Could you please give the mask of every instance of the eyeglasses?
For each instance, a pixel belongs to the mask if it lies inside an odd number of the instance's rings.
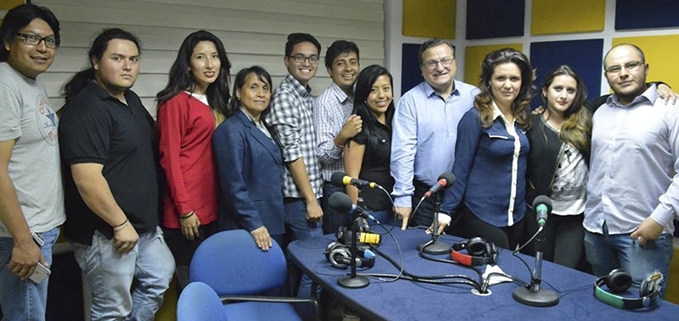
[[[20,33],[15,34],[24,39],[24,43],[28,45],[37,46],[43,41],[44,41],[46,47],[53,49],[59,45],[58,41],[54,36],[47,37],[43,37],[36,35],[32,34]]]
[[[319,59],[320,58],[316,55],[306,56],[302,54],[296,54],[288,57],[292,59],[297,63],[302,63],[306,60],[307,60],[312,64],[317,64]]]
[[[622,66],[619,65],[611,66],[605,69],[605,73],[606,72],[610,74],[617,74],[621,72],[623,67],[624,68],[629,71],[633,71],[637,69],[640,66],[646,62],[643,61],[632,61],[627,63]]]
[[[454,59],[449,57],[447,57],[440,60],[429,60],[424,62],[424,65],[429,69],[435,69],[439,63],[444,67],[449,67],[452,63]]]

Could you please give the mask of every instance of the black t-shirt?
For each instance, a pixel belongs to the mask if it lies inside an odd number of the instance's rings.
[[[352,141],[366,146],[359,177],[360,179],[377,183],[386,189],[390,194],[393,190],[394,180],[390,174],[390,160],[392,131],[390,127],[375,120],[374,125],[374,129],[369,135],[374,138],[369,144],[369,138],[365,130],[358,134]],[[382,191],[378,189],[363,188],[361,192],[365,205],[374,210],[390,210],[392,206],[388,196]],[[386,124],[391,124],[393,112],[387,114]]]
[[[65,236],[70,240],[82,244],[91,245],[93,232],[97,230],[109,239],[113,236],[113,229],[93,212],[86,205],[78,192],[72,177],[70,165],[82,163],[95,163],[103,165],[102,173],[108,184],[115,200],[139,234],[153,231],[159,222],[158,213],[158,205],[159,191],[153,142],[153,120],[135,93],[130,90],[125,92],[126,105],[111,96],[101,87],[90,81],[87,86],[68,104],[63,109],[59,126],[59,139],[62,159],[65,189],[65,202],[67,218],[65,226]]]

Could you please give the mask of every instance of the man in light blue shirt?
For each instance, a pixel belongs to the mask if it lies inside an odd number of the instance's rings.
[[[596,275],[605,275],[615,268],[623,268],[631,274],[635,286],[655,270],[659,270],[667,280],[669,264],[673,251],[672,246],[673,220],[679,212],[679,178],[676,174],[679,170],[679,110],[676,103],[665,105],[659,96],[655,85],[646,86],[646,77],[649,67],[641,50],[634,45],[622,44],[611,49],[604,58],[605,75],[614,93],[596,112],[593,117],[592,147],[584,224],[586,230],[585,243],[587,257]]]
[[[391,154],[391,174],[395,180],[393,194],[397,214],[402,221],[402,229],[406,228],[414,206],[429,188],[436,183],[438,178],[443,172],[451,171],[453,166],[458,123],[462,117],[473,105],[474,98],[479,91],[476,87],[454,80],[456,65],[453,45],[441,39],[430,39],[421,46],[418,53],[419,63],[424,81],[404,94],[397,106],[392,125],[393,131]],[[429,226],[433,218],[433,203],[426,201],[412,217],[411,226]]]

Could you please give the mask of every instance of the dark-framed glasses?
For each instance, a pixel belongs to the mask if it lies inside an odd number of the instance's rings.
[[[296,54],[288,57],[292,59],[297,63],[302,63],[306,60],[307,60],[312,64],[316,64],[318,63],[319,57],[316,55],[306,56],[302,54]]]
[[[15,34],[24,39],[24,43],[28,45],[37,46],[43,41],[44,41],[46,47],[53,49],[59,45],[58,41],[55,37],[51,36],[47,37],[42,37],[34,34],[20,33]]]
[[[452,63],[454,59],[450,57],[446,57],[439,60],[428,60],[424,62],[424,65],[429,69],[435,69],[439,63],[444,67],[449,67]]]

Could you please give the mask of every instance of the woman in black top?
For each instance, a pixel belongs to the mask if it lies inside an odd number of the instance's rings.
[[[384,67],[377,65],[371,65],[362,70],[358,78],[355,93],[353,114],[359,115],[363,121],[362,131],[345,146],[344,153],[344,163],[346,172],[350,176],[377,183],[391,193],[394,181],[390,174],[391,137],[392,137],[391,122],[395,110],[392,91],[393,83],[392,76]],[[388,195],[378,189],[363,188],[361,194],[366,209],[373,212],[372,215],[381,222],[386,222],[392,211],[392,204]],[[358,199],[358,191],[355,187],[347,186],[347,193],[356,204]]]
[[[588,166],[592,125],[591,114],[584,106],[587,95],[583,80],[568,66],[562,65],[550,72],[546,77],[541,92],[541,97],[546,108],[544,113],[532,116],[532,127],[528,135],[531,146],[528,163],[527,205],[531,205],[537,195],[546,195],[553,199],[553,209],[545,226],[546,243],[543,251],[545,259],[573,268],[577,267],[583,252],[584,229],[582,223],[584,215]],[[525,238],[531,237],[537,230],[537,226],[534,212],[529,210],[526,215]]]

